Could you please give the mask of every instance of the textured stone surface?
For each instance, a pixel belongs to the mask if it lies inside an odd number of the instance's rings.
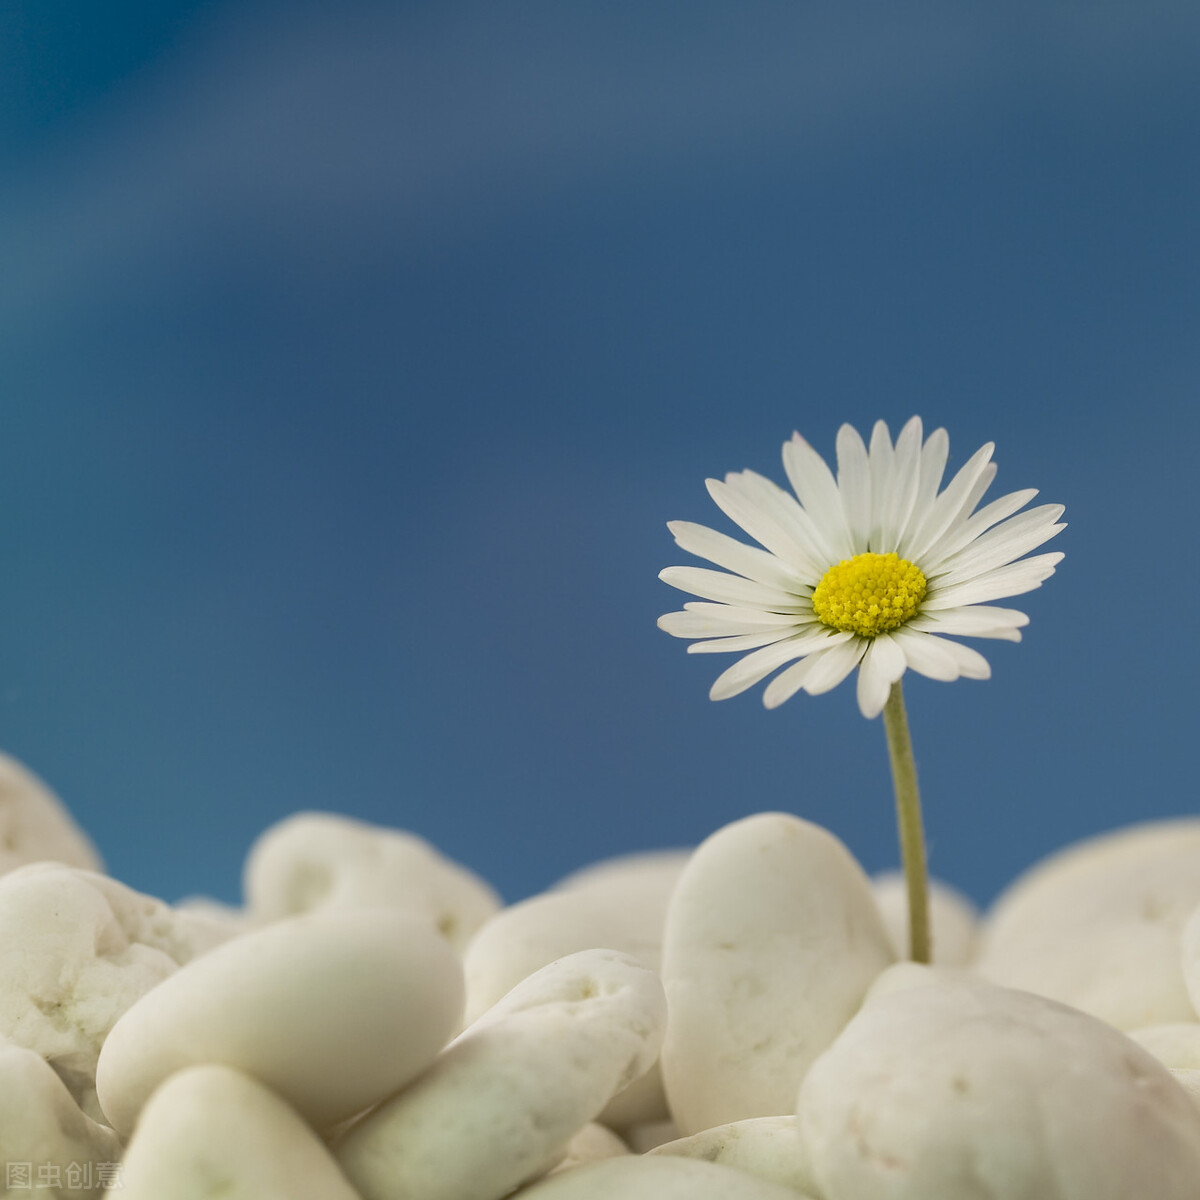
[[[216,1062],[235,1067],[274,1090],[318,1129],[334,1125],[398,1089],[426,1067],[458,1027],[462,1004],[461,966],[450,947],[423,922],[385,909],[316,912],[276,923],[233,940],[184,967],[136,1003],[116,1023],[102,1048],[97,1069],[97,1091],[104,1112],[115,1129],[127,1134],[148,1096],[168,1076],[193,1063]]]
[[[518,1185],[551,1169],[564,1155],[572,1138],[602,1110],[614,1094],[651,1066],[659,1050],[666,1014],[661,985],[654,974],[626,956],[607,951],[586,951],[558,960],[522,982],[445,1050],[421,1078],[351,1128],[335,1148],[339,1162],[365,1200],[499,1200]]]
[[[607,949],[627,953],[655,972],[660,969],[662,936],[668,890],[653,883],[623,893],[611,874],[600,881],[542,894],[498,912],[474,936],[463,959],[467,988],[467,1021],[474,1021],[524,978],[557,959],[587,949]],[[652,1120],[666,1119],[668,1113],[658,1064],[612,1100],[600,1118],[616,1130]]]
[[[0,879],[0,1035],[45,1057],[89,1116],[102,1118],[93,1085],[100,1046],[117,1019],[146,992],[230,933],[200,918],[177,914],[163,903],[94,872],[55,863],[36,863],[17,868]]]
[[[688,863],[673,894],[668,911],[662,973],[671,1015],[661,1061],[669,1106],[683,1135],[750,1117],[792,1114],[798,1086],[813,1059],[827,1047],[855,1012],[869,984],[895,958],[867,878],[842,843],[822,828],[787,814],[761,814],[724,827],[702,844]]]
[[[904,988],[878,987],[830,1049],[812,1067],[800,1092],[798,1114],[815,1176],[828,1200],[1122,1200],[1145,1196],[1161,1200],[1195,1200],[1200,1173],[1200,1122],[1188,1097],[1166,1068],[1130,1039],[1104,1023],[1053,1001],[960,975],[933,974],[927,987],[913,984],[916,968],[908,965]]]

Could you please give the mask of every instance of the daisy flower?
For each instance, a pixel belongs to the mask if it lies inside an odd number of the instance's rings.
[[[1061,505],[1044,505],[1022,512],[1037,491],[1016,491],[977,508],[996,474],[992,443],[985,445],[941,488],[950,444],[943,428],[924,439],[921,420],[913,417],[893,444],[885,422],[876,422],[868,448],[854,428],[844,424],[837,435],[837,476],[798,433],[783,448],[783,462],[794,496],[751,470],[708,481],[709,492],[725,514],[760,544],[752,547],[699,524],[670,522],[677,545],[725,570],[687,566],[669,567],[659,575],[667,583],[702,598],[660,618],[658,626],[674,636],[695,639],[689,652],[747,652],[714,681],[712,699],[734,697],[778,670],[764,690],[764,704],[773,709],[802,689],[814,695],[831,690],[858,667],[857,696],[864,717],[883,716],[895,793],[900,845],[907,885],[911,958],[931,962],[927,871],[919,790],[900,678],[908,668],[939,680],[989,677],[988,661],[954,637],[1020,639],[1025,613],[987,603],[1033,590],[1052,574],[1063,554],[1025,556],[1063,529]]]
[[[717,678],[709,694],[715,701],[735,696],[779,670],[762,694],[766,706],[774,709],[802,689],[814,696],[832,689],[858,667],[857,696],[862,715],[872,719],[883,711],[892,687],[908,668],[933,679],[988,678],[991,669],[982,655],[955,637],[1019,639],[1026,614],[988,602],[1034,590],[1053,573],[1062,553],[1025,556],[1063,529],[1061,505],[1047,504],[1020,512],[1037,493],[1032,489],[1010,493],[977,508],[996,473],[991,442],[979,449],[942,489],[949,445],[944,428],[924,439],[919,417],[907,422],[893,445],[886,423],[877,421],[868,447],[853,427],[843,424],[837,436],[837,475],[798,433],[783,446],[783,464],[794,495],[752,470],[706,481],[714,502],[762,548],[690,522],[668,523],[679,547],[724,569],[672,566],[659,575],[668,584],[702,598],[660,618],[659,627],[676,637],[695,639],[688,652],[748,652]]]

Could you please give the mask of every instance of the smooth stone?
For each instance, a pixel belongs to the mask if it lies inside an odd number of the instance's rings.
[[[1169,1068],[1171,1075],[1187,1094],[1196,1108],[1198,1117],[1200,1117],[1200,1069],[1190,1068]]]
[[[0,1163],[6,1167],[3,1179],[9,1176],[8,1164],[28,1164],[29,1188],[38,1184],[39,1173],[61,1181],[58,1190],[32,1190],[29,1195],[56,1196],[66,1200],[89,1200],[102,1194],[105,1178],[116,1178],[123,1149],[115,1132],[84,1115],[60,1078],[37,1052],[8,1043],[0,1045]],[[13,1191],[0,1189],[0,1195],[11,1196],[25,1189],[19,1188]]]
[[[1162,1200],[1195,1200],[1200,1173],[1200,1123],[1190,1100],[1165,1067],[1133,1041],[1100,1020],[1042,997],[1008,989],[965,975],[931,974],[929,986],[911,986],[914,969],[906,965],[906,987],[878,990],[809,1072],[800,1091],[798,1115],[816,1179],[829,1200],[1031,1200],[1123,1200],[1144,1196]]]
[[[630,1149],[619,1136],[602,1124],[590,1122],[571,1138],[567,1146],[565,1158],[548,1173],[553,1174],[583,1166],[588,1163],[630,1154]]]
[[[929,879],[929,911],[932,954],[935,963],[950,966],[959,966],[969,964],[975,954],[979,919],[978,910],[968,898],[956,889],[935,879]],[[888,872],[872,877],[871,885],[888,933],[895,956],[901,960],[909,955],[909,919],[907,887],[903,872]]]
[[[753,1118],[713,1128],[654,1148],[650,1154],[691,1158],[727,1166],[791,1188],[802,1193],[815,1194],[818,1189],[795,1115],[780,1116]]]
[[[797,1200],[797,1191],[724,1166],[685,1158],[632,1156],[611,1159],[552,1176],[518,1192],[513,1200]]]
[[[557,959],[585,949],[609,949],[629,954],[651,970],[659,971],[667,894],[649,898],[643,890],[627,896],[595,883],[571,889],[545,893],[500,911],[481,927],[467,948],[463,961],[467,990],[467,1022],[475,1020],[525,978]],[[657,1064],[611,1101],[599,1119],[617,1130],[668,1116],[660,1069]]]
[[[1192,1021],[1161,1024],[1130,1031],[1128,1036],[1142,1046],[1167,1067],[1174,1068],[1200,1069],[1200,1023]]]
[[[591,863],[562,878],[551,887],[553,891],[593,891],[602,897],[622,903],[649,903],[664,912],[670,896],[685,866],[694,852],[694,847],[641,852],[617,856]]]
[[[193,1066],[171,1076],[156,1090],[145,1107],[122,1166],[120,1200],[360,1200],[321,1141],[295,1111],[264,1086],[232,1068],[216,1064]]]
[[[1179,1020],[1190,1022],[1195,1021],[1200,1013],[1200,906],[1196,906],[1184,923],[1180,938],[1179,951],[1180,971],[1189,1000],[1191,1011]]]
[[[768,813],[746,818],[720,829],[698,848],[682,874],[668,909],[662,971],[671,1016],[661,1059],[670,1112],[683,1135],[751,1117],[789,1115],[794,1109],[796,1091],[813,1060],[829,1045],[854,1014],[871,982],[895,957],[866,875],[841,842],[819,826],[787,814]]]
[[[991,981],[1051,997],[1127,1030],[1155,1024],[1196,1019],[1197,1012],[1189,998],[1180,963],[1180,933],[1187,918],[1200,902],[1200,820],[1188,819],[1140,825],[1079,843],[1033,867],[1003,893],[985,919],[976,970]]]
[[[334,1149],[343,1170],[365,1200],[499,1200],[521,1184],[551,1169],[564,1155],[572,1138],[602,1110],[614,1094],[651,1066],[659,1050],[666,1018],[665,1002],[657,976],[631,958],[615,952],[594,950],[563,957],[523,981],[448,1047],[421,1078],[352,1127]]]
[[[319,909],[386,907],[423,918],[461,952],[475,931],[501,906],[496,892],[478,876],[441,855],[431,844],[412,834],[329,813],[303,812],[287,818],[264,831],[251,848],[244,871],[244,887],[250,916],[256,921],[270,921]]]
[[[59,799],[44,782],[11,756],[0,753],[0,876],[28,862],[53,861],[93,871],[103,871],[103,863],[96,848]]]
[[[672,1119],[641,1123],[623,1131],[621,1136],[634,1154],[645,1154],[658,1146],[680,1139],[680,1132]]]
[[[24,865],[0,877],[0,954],[6,966],[0,974],[0,1035],[41,1055],[52,1066],[86,1114],[103,1120],[95,1092],[95,1072],[101,1045],[118,1018],[145,994],[194,957],[210,948],[214,937],[227,937],[108,877],[54,862]]]
[[[458,1027],[462,1005],[461,967],[452,949],[422,921],[387,909],[323,911],[288,919],[237,937],[179,970],[133,1005],[112,1028],[100,1054],[95,1081],[102,1109],[115,1129],[127,1135],[150,1094],[166,1077],[190,1065],[211,1061],[237,1068],[279,1094],[318,1130],[329,1127],[393,1093],[426,1067]]]

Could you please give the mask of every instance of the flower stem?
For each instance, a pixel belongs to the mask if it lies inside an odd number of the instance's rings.
[[[928,908],[928,880],[919,791],[910,735],[900,679],[892,684],[883,715],[894,787],[901,853],[907,886],[911,960],[926,964],[932,960]]]

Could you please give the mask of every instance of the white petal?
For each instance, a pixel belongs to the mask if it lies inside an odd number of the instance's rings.
[[[686,648],[688,653],[723,653],[750,650],[775,643],[798,632],[797,627],[791,626],[784,629],[732,636],[722,636],[707,640],[694,642]]]
[[[980,537],[944,564],[937,577],[939,583],[947,586],[973,578],[1018,559],[1045,542],[1065,528],[1065,524],[1055,523],[1064,510],[1061,505],[1044,505],[1007,520]]]
[[[987,443],[977,451],[957,473],[943,492],[937,496],[920,528],[915,531],[908,546],[909,554],[914,560],[920,560],[931,546],[950,528],[965,506],[970,505],[967,512],[974,507],[975,490],[985,476],[995,444]]]
[[[737,576],[700,567],[674,566],[660,571],[659,577],[663,582],[684,591],[707,599],[748,608],[785,613],[804,611],[811,608],[802,598],[786,591]]]
[[[867,647],[867,639],[854,638],[835,647],[823,654],[820,661],[806,678],[803,686],[810,695],[818,695],[833,689],[849,674],[860,661]]]
[[[961,676],[967,678],[985,680],[991,677],[991,670],[990,665],[984,656],[972,648],[956,641],[947,640],[943,643],[950,651],[957,661]]]
[[[943,427],[934,431],[926,441],[921,453],[919,477],[917,495],[908,521],[898,540],[897,550],[901,557],[911,558],[908,547],[911,540],[928,516],[940,486],[948,456],[949,448],[948,434]]]
[[[1018,629],[1028,624],[1029,619],[1027,615],[1017,610],[979,605],[939,611],[920,613],[908,623],[908,628],[919,631],[938,634],[1005,639],[1016,642],[1022,640]]]
[[[686,612],[702,614],[718,620],[750,625],[746,632],[752,632],[760,629],[785,625],[790,625],[810,619],[813,615],[810,608],[802,612],[791,614],[782,614],[755,609],[703,601],[689,601],[684,603],[683,607]]]
[[[853,557],[853,543],[837,483],[825,460],[798,433],[794,433],[792,439],[784,444],[782,454],[785,470],[792,487],[817,529],[821,532],[837,560]]]
[[[801,545],[775,514],[756,499],[749,498],[743,489],[736,489],[728,482],[710,479],[705,484],[714,501],[728,517],[775,556],[799,572],[803,577],[818,581],[825,569],[806,546]]]
[[[970,605],[1021,594],[1035,589],[1054,572],[1055,565],[1065,556],[1061,553],[1053,552],[1006,565],[973,579],[946,587],[932,586],[922,603],[922,612],[929,612]]]
[[[763,699],[764,706],[769,709],[776,708],[789,699],[802,687],[808,675],[825,655],[825,651],[818,651],[787,668],[774,678],[770,682],[764,690]]]
[[[942,536],[925,554],[921,566],[927,577],[934,575],[946,560],[980,536],[993,525],[1011,516],[1037,495],[1037,489],[1026,489],[999,497]]]
[[[680,521],[668,522],[668,528],[681,548],[741,576],[787,591],[795,587],[805,587],[804,582],[795,570],[767,551],[748,546],[727,535],[695,523]]]
[[[725,480],[733,489],[741,491],[775,516],[781,525],[806,552],[814,564],[826,564],[837,560],[834,542],[801,505],[795,496],[768,478],[750,470],[728,475]]]
[[[711,611],[700,612],[687,610],[665,614],[658,619],[658,627],[673,636],[680,638],[709,638],[739,635],[759,635],[781,630],[780,636],[784,636],[796,626],[797,618],[740,609],[733,606],[713,604],[705,607]]]
[[[815,635],[805,634],[773,644],[749,653],[721,674],[714,682],[710,691],[710,698],[715,701],[729,698],[744,691],[784,664],[809,653],[814,649],[825,644],[827,640],[823,626],[821,632]]]
[[[865,718],[872,719],[880,714],[887,700],[892,684],[905,672],[906,660],[903,651],[888,634],[881,634],[874,638],[863,657],[857,681],[857,697],[860,709]]]
[[[873,428],[869,451],[872,485],[872,513],[869,543],[871,551],[880,552],[887,500],[890,494],[894,460],[894,452],[886,423],[879,419]]]
[[[859,433],[850,424],[843,424],[837,434],[838,486],[851,535],[855,554],[867,552],[871,518],[871,482],[870,465],[866,447]]]
[[[914,506],[918,489],[922,442],[922,425],[919,417],[913,417],[905,425],[896,441],[890,486],[881,521],[881,541],[878,550],[885,553],[897,550],[901,534],[906,527]]]
[[[909,626],[896,631],[894,635],[909,666],[915,671],[929,678],[942,681],[953,681],[960,673],[956,658],[946,648],[950,643],[928,634],[915,631]]]

